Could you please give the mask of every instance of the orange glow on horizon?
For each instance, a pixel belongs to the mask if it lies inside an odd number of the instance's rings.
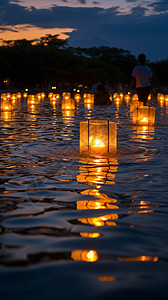
[[[70,36],[66,33],[70,33],[76,29],[68,28],[44,28],[38,27],[28,24],[23,24],[25,25],[7,26],[3,26],[3,30],[0,30],[1,38],[3,40],[19,40],[24,39],[31,40],[40,39],[40,37],[44,36],[47,34],[55,35],[58,34],[60,39],[65,39],[69,37]],[[4,42],[0,40],[0,44],[2,44]]]

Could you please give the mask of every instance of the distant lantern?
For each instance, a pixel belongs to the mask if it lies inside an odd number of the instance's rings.
[[[16,95],[17,99],[21,99],[22,97],[21,91],[20,93],[19,91]]]
[[[66,99],[63,99],[62,102],[62,110],[68,110],[66,111],[75,110],[75,100],[70,98]]]
[[[166,94],[165,97],[165,101],[168,101],[168,94]]]
[[[81,97],[82,96],[78,93],[77,92],[74,96],[74,100],[78,101],[76,102],[80,101]]]
[[[84,104],[93,104],[94,102],[94,95],[93,94],[89,94],[89,93],[85,96],[84,100]]]
[[[116,152],[117,142],[117,127],[115,122],[110,122],[107,120],[90,120],[86,121],[80,122],[80,151],[89,151],[90,153],[97,154],[104,154],[110,152]]]
[[[26,92],[23,93],[23,98],[27,98],[28,97],[28,93]]]
[[[133,94],[132,99],[134,101],[135,101],[139,100],[138,95],[139,94]]]
[[[143,102],[142,102],[135,100],[136,101],[131,101],[130,104],[130,112],[133,112],[134,109],[138,107],[144,107],[144,106]]]
[[[12,109],[11,100],[4,97],[5,98],[1,99],[1,111],[6,112],[10,112]]]
[[[133,124],[140,125],[154,125],[155,121],[155,107],[143,106],[145,107],[138,107],[133,110]]]
[[[67,92],[63,92],[62,95],[63,99],[65,99],[66,100],[71,98],[71,93],[69,92],[65,93]]]
[[[131,96],[128,94],[127,93],[124,97],[124,99],[126,102],[127,103],[131,100]]]

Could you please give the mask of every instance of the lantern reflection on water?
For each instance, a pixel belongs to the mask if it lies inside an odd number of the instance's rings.
[[[150,138],[151,140],[154,139],[155,127],[153,126],[136,126],[138,127],[133,127],[133,129],[136,134],[136,136],[133,136],[134,141],[136,139],[148,140],[147,139],[149,140]]]
[[[95,159],[90,157],[86,161],[86,158],[80,159],[80,162],[84,164],[79,168],[79,175],[77,175],[77,181],[81,183],[86,183],[84,184],[95,186],[93,187],[100,188],[102,185],[107,184],[114,184],[115,182],[115,175],[117,171],[118,167],[118,162],[116,158],[114,157],[109,157],[107,158],[105,157],[101,159]]]
[[[155,107],[143,106],[145,107],[138,107],[133,110],[133,124],[140,125],[154,125],[155,121]]]
[[[71,258],[76,261],[83,261],[90,262],[94,262],[98,260],[98,256],[97,251],[93,250],[73,250],[71,253]]]
[[[116,131],[117,131],[115,122],[110,122],[107,120],[87,120],[89,121],[80,122],[80,151],[89,151],[94,154],[104,154],[108,152],[116,152],[116,148],[117,144],[116,137],[117,136]]]

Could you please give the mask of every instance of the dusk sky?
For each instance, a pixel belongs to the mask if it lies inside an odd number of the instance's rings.
[[[158,61],[164,59],[168,59],[168,0],[146,0],[68,0],[0,0],[0,40],[22,39],[25,38],[31,40],[37,39],[48,34],[59,34],[61,38],[68,38],[68,43],[70,46],[79,47],[105,46],[121,48],[125,50],[129,50],[132,54],[137,56],[139,52],[144,52],[150,61]]]

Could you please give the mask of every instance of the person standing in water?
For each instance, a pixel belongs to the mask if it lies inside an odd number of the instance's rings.
[[[152,79],[153,75],[151,69],[147,66],[145,65],[146,61],[146,57],[145,54],[142,53],[138,55],[138,65],[134,67],[134,68],[132,72],[132,76],[130,86],[130,93],[135,83],[136,85],[136,90],[138,95],[139,101],[143,102],[145,106],[147,102],[150,92],[152,92]]]

